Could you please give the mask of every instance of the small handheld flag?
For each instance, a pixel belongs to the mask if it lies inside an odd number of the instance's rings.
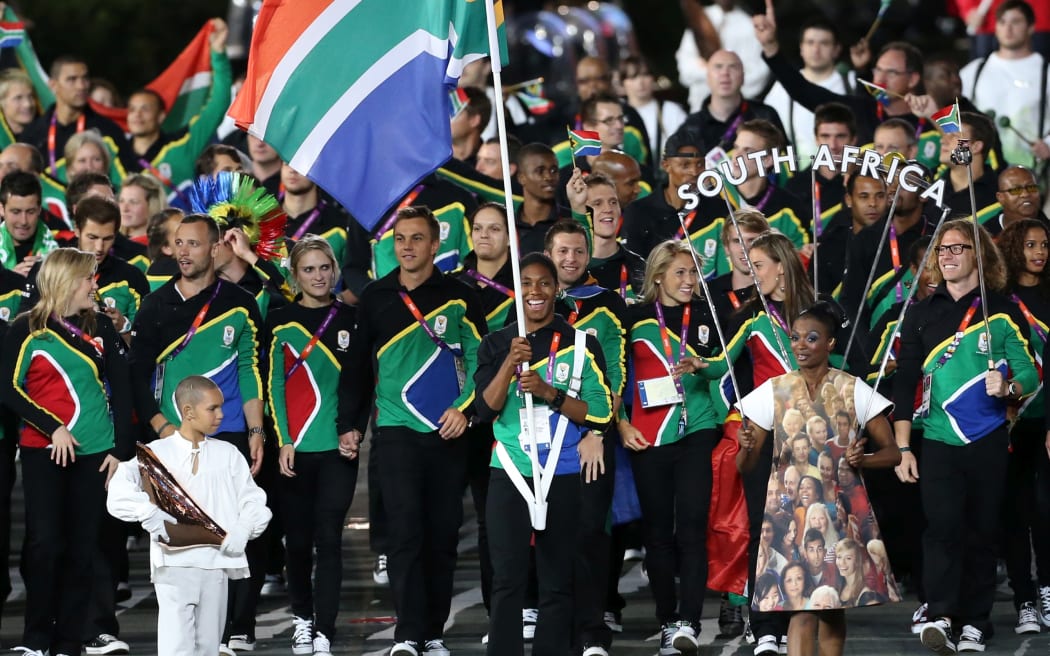
[[[887,107],[892,101],[891,94],[888,90],[881,86],[861,79],[857,80],[864,86],[866,91],[882,105]]]
[[[869,41],[878,28],[889,7],[892,3],[892,0],[881,0],[880,6],[877,15],[865,37],[865,41]]]
[[[0,48],[14,47],[20,45],[24,39],[26,34],[25,30],[24,23],[19,21],[0,21]]]
[[[451,118],[456,117],[460,112],[464,110],[469,103],[469,97],[463,88],[457,88],[449,92],[450,104],[450,114]]]
[[[547,114],[553,107],[553,103],[548,99],[541,96],[543,95],[534,94],[527,91],[518,91],[515,95],[522,104],[528,110],[530,114],[538,116]]]
[[[961,131],[961,121],[958,100],[954,104],[945,107],[930,116],[941,130],[946,134],[957,133]]]
[[[574,157],[591,156],[597,156],[601,154],[601,143],[599,133],[594,131],[578,130],[574,130],[567,128],[569,144]]]

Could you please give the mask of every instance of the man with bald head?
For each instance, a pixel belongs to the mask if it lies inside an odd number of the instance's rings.
[[[601,153],[593,162],[591,168],[592,173],[601,175],[613,183],[618,201],[621,208],[625,207],[639,196],[641,189],[640,183],[642,178],[641,169],[637,161],[621,151],[609,150]]]
[[[700,111],[690,115],[684,125],[698,132],[707,151],[717,146],[727,151],[731,149],[735,140],[737,127],[742,123],[756,118],[768,120],[783,133],[784,129],[779,116],[771,107],[755,100],[745,99],[741,91],[744,83],[744,68],[739,56],[731,51],[718,50],[708,60],[707,69],[711,95],[702,102]]]
[[[993,237],[997,237],[1007,226],[1024,219],[1033,219],[1041,221],[1050,230],[1050,221],[1041,209],[1042,205],[1042,198],[1033,170],[1021,165],[1013,165],[1006,168],[999,174],[996,198],[1002,206],[1002,211],[999,216],[986,222],[984,226]]]

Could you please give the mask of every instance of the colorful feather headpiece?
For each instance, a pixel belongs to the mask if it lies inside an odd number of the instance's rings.
[[[255,179],[242,173],[222,171],[213,177],[201,176],[196,180],[189,194],[193,212],[206,214],[212,217],[223,231],[232,228],[239,228],[244,232],[257,255],[269,261],[286,257],[284,233],[287,216],[276,198],[262,187],[256,187]]]

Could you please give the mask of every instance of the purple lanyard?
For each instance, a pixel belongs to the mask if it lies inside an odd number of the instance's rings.
[[[341,301],[336,300],[333,304],[320,326],[308,342],[285,375],[287,381],[304,362],[328,328],[336,315],[341,305]]]
[[[1039,325],[1036,319],[1029,309],[1015,293],[1010,295],[1010,299],[1018,305],[1022,313],[1025,317],[1030,326],[1037,334],[1045,345],[1047,341],[1047,334]]]
[[[194,320],[182,341],[171,353],[167,359],[172,360],[176,357],[189,345],[203,321],[212,303],[218,295],[222,283],[221,279],[216,281],[216,285],[210,298],[200,310]]]
[[[302,224],[295,232],[290,239],[293,241],[299,241],[307,231],[319,217],[321,212],[325,210],[326,204],[325,199],[321,199]]]
[[[779,327],[786,332],[790,332],[788,326],[771,301],[768,305],[774,324],[775,324],[774,328]]]
[[[98,355],[103,356],[104,354],[104,348],[100,343],[95,341],[84,333],[81,329],[63,318],[53,314],[53,318],[62,325],[62,326],[76,337],[91,345]]]
[[[737,130],[744,120],[744,115],[748,110],[748,104],[746,100],[741,103],[739,109],[739,113],[733,121],[728,127],[722,137],[720,143],[731,143],[735,138]]]
[[[392,227],[397,218],[399,210],[412,204],[423,190],[425,185],[420,184],[407,194],[394,210],[375,233],[373,233],[373,237],[378,241]]]
[[[465,272],[468,276],[481,283],[493,288],[502,293],[510,298],[514,298],[514,291],[473,269],[466,269]]]
[[[402,300],[413,316],[423,329],[432,342],[438,347],[447,351],[457,358],[463,356],[463,351],[460,349],[454,349],[438,336],[436,334],[426,321],[421,312],[406,292],[401,291],[399,295]]]
[[[774,185],[771,181],[767,181],[767,189],[765,193],[758,203],[755,207],[758,211],[763,211],[765,206],[769,201],[773,193]]]

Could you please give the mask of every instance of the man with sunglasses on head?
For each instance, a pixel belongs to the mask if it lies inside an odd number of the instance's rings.
[[[1050,220],[1041,209],[1043,200],[1034,174],[1029,168],[1019,165],[1013,165],[1006,168],[999,174],[996,197],[1002,208],[1003,212],[983,225],[993,237],[997,238],[1006,227],[1023,219],[1033,219],[1041,221],[1050,230]]]

